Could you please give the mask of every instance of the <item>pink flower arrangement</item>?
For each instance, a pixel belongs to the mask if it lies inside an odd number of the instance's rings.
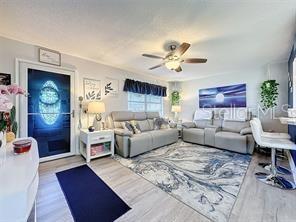
[[[5,86],[7,85],[0,85],[0,112],[8,112],[12,109],[13,105],[11,98],[14,95],[25,95],[25,90],[16,84]]]

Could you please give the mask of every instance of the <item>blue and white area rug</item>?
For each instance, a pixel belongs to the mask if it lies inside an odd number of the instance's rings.
[[[213,221],[217,221],[222,222],[227,221],[229,217],[242,183],[249,164],[251,160],[251,156],[231,152],[227,151],[183,142],[178,143],[154,150],[136,157],[127,159],[118,156],[114,157],[123,165],[129,168],[136,173],[151,182],[177,199],[184,203]]]

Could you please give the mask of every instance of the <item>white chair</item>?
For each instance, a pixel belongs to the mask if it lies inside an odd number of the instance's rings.
[[[277,139],[291,139],[290,135],[287,133],[280,133],[264,132],[263,130],[261,122],[259,118],[253,118],[253,120],[257,122],[260,127],[260,129],[262,137]]]
[[[278,187],[284,189],[295,189],[296,187],[294,183],[288,180],[283,177],[277,175],[276,164],[276,149],[295,150],[296,150],[296,146],[293,142],[288,139],[270,138],[264,137],[263,138],[261,128],[262,130],[261,124],[260,124],[255,120],[251,120],[250,123],[254,139],[258,145],[272,149],[271,150],[271,172],[270,174],[262,173],[256,173],[257,179],[260,181],[272,186]]]
[[[278,133],[264,132],[262,126],[261,122],[259,118],[253,118],[253,119],[258,125],[260,129],[261,135],[263,138],[272,139],[286,139],[290,140],[291,137],[290,136],[288,133]],[[291,171],[288,169],[282,166],[278,166],[276,163],[276,169],[279,174],[287,175],[291,174]],[[271,163],[260,163],[258,164],[267,170],[271,170]]]

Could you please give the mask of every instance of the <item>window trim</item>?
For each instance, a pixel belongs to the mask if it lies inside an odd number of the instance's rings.
[[[163,97],[159,96],[157,96],[149,94],[142,94],[140,95],[144,95],[144,102],[141,101],[129,100],[129,94],[140,94],[138,93],[128,92],[128,99],[127,97],[128,103],[128,110],[131,111],[133,111],[130,108],[130,102],[133,103],[144,104],[145,110],[141,111],[144,112],[148,112],[147,109],[148,104],[160,104],[161,106],[161,110],[158,111],[161,116],[163,115],[164,102]],[[151,96],[160,97],[160,103],[154,102],[148,102],[147,99],[148,96]]]

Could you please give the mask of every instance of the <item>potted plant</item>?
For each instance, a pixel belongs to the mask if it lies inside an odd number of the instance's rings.
[[[177,91],[173,91],[171,94],[171,100],[172,106],[177,105],[179,105],[180,101],[180,93]]]
[[[0,85],[0,147],[2,147],[6,145],[6,130],[10,130],[8,131],[14,133],[14,137],[15,136],[17,128],[17,124],[15,120],[15,108],[12,101],[13,97],[13,96],[20,95],[25,95],[25,91],[22,88],[15,84],[14,84],[6,86],[7,85]]]
[[[261,85],[261,102],[263,106],[263,110],[267,110],[271,108],[273,113],[273,109],[276,105],[277,106],[278,90],[279,83],[276,82],[276,80],[265,80]]]

